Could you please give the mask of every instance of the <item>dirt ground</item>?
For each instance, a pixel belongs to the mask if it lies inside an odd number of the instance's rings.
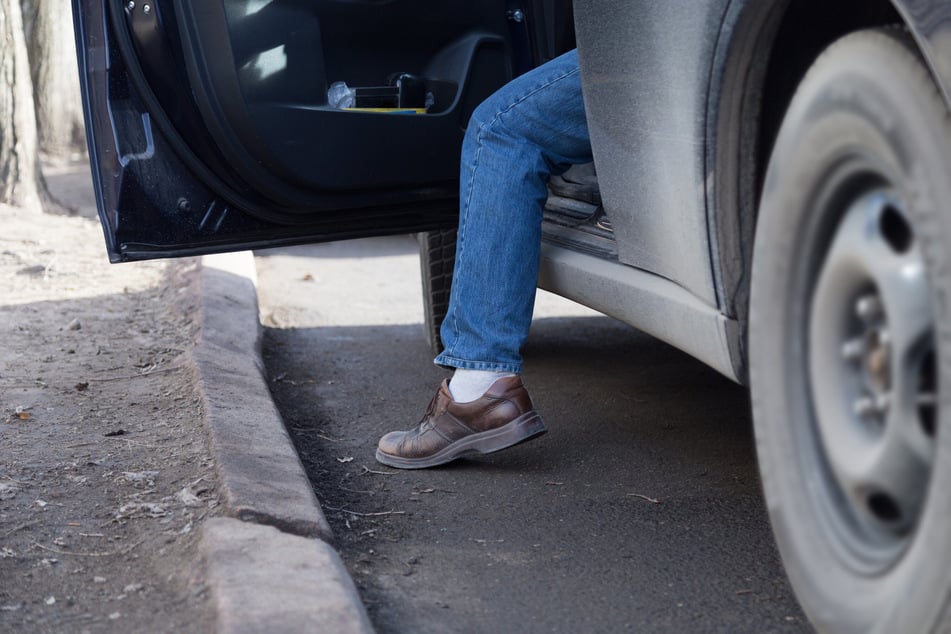
[[[87,165],[73,163],[47,167],[47,178],[56,197],[76,209],[74,215],[55,215],[0,205],[0,420],[0,631],[57,632],[206,632],[213,626],[210,602],[196,563],[200,523],[218,508],[213,468],[204,433],[188,355],[193,342],[196,260],[109,265],[95,212]]]

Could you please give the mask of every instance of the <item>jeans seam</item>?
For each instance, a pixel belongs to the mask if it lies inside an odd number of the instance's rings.
[[[499,108],[492,120],[487,124],[483,126],[480,125],[480,140],[482,130],[490,127],[499,119],[513,108],[540,91],[570,76],[581,72],[577,67],[543,82],[520,97],[514,100],[508,105],[502,108]]]
[[[482,134],[483,130],[480,125],[480,131],[476,138],[476,151],[474,155],[472,167],[472,172],[466,186],[466,191],[465,208],[468,209],[470,203],[475,175],[475,168],[477,168],[481,157],[482,147]],[[468,212],[463,222],[459,227],[458,232],[459,239],[458,241],[456,262],[462,261],[460,255],[464,252],[466,228],[468,221]],[[458,338],[458,326],[457,307],[455,303],[451,303],[453,328]],[[446,352],[450,354],[454,351],[457,341],[454,339],[451,343],[449,348]],[[460,269],[454,269],[454,278]]]

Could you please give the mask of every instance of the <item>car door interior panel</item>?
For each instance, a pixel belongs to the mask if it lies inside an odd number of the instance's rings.
[[[508,26],[503,11],[484,11],[488,3],[445,2],[433,5],[433,24],[413,18],[405,2],[378,3],[273,1],[254,11],[253,2],[195,3],[179,0],[174,3],[176,19],[184,26],[182,40],[186,69],[202,118],[218,145],[225,149],[246,182],[273,198],[282,195],[290,203],[307,204],[310,191],[422,185],[456,180],[458,166],[449,158],[456,154],[469,113],[480,101],[511,77],[505,37]],[[340,80],[354,86],[380,86],[398,72],[434,79],[451,88],[423,115],[341,111],[326,103],[329,83]],[[466,16],[474,7],[485,14],[474,20]],[[239,39],[237,51],[231,44],[236,31]],[[266,32],[264,39],[248,35]]]
[[[505,11],[491,3],[444,2],[427,9],[428,19],[419,21],[409,2],[306,2],[298,0],[200,2],[176,1],[156,4],[147,13],[127,3],[121,12],[130,26],[143,71],[148,79],[168,74],[169,58],[180,57],[173,80],[188,86],[193,107],[163,103],[167,110],[183,117],[197,118],[218,152],[226,156],[233,172],[249,187],[292,211],[334,206],[333,200],[320,200],[319,191],[423,186],[455,180],[459,142],[469,113],[484,98],[511,76],[508,48],[508,24]],[[376,112],[346,112],[327,105],[328,84],[341,80],[353,86],[377,86],[399,72],[441,81],[440,101],[421,116],[384,116]],[[172,100],[174,91],[160,91],[160,100]]]
[[[110,257],[119,260],[221,251],[238,244],[249,247],[448,227],[455,223],[460,144],[471,112],[485,98],[513,76],[574,44],[570,2],[536,2],[515,10],[504,0],[473,2],[459,0],[422,4],[408,0],[169,0],[132,1],[73,0],[94,172]],[[336,83],[362,95],[354,107],[334,107],[327,92]]]

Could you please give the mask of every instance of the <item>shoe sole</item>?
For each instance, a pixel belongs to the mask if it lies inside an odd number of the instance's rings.
[[[547,429],[538,412],[530,411],[501,427],[467,436],[449,445],[433,455],[421,458],[405,458],[385,453],[378,448],[375,456],[377,461],[385,465],[402,469],[420,469],[442,465],[469,454],[490,454],[519,444],[546,433]]]

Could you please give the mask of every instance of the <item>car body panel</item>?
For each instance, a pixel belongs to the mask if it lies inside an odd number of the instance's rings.
[[[634,267],[622,265],[588,254],[580,253],[561,246],[543,243],[541,253],[539,287],[566,297],[625,322],[636,325],[639,329],[688,353],[734,381],[743,382],[734,362],[731,342],[737,333],[737,323],[727,318],[714,306],[701,300],[681,286],[665,278]]]
[[[909,26],[919,45],[922,53],[931,68],[947,102],[951,102],[951,4],[929,0],[894,0],[897,9]]]
[[[753,238],[761,179],[770,150],[770,134],[778,124],[795,85],[784,94],[766,94],[769,72],[803,51],[782,49],[798,44],[794,33],[778,34],[785,20],[800,19],[815,10],[820,21],[823,10],[840,12],[822,35],[808,43],[813,49],[791,62],[790,81],[797,82],[816,54],[848,28],[866,28],[876,23],[867,15],[851,26],[838,5],[780,0],[729,0],[698,3],[685,0],[661,3],[577,0],[576,25],[589,125],[604,206],[617,235],[619,261],[678,283],[703,302],[716,307],[723,316],[733,369],[723,374],[745,383],[747,379],[745,344]],[[892,3],[915,37],[947,100],[951,83],[951,5],[929,0],[896,0]],[[654,318],[627,310],[623,320],[648,330]],[[660,337],[690,351],[691,333],[683,332],[673,337]]]
[[[675,281],[712,306],[717,304],[711,270],[705,199],[706,169],[703,150],[706,124],[706,100],[710,66],[727,0],[655,2],[623,2],[619,0],[579,0],[575,5],[576,27],[589,127],[603,203],[617,238],[619,261]],[[676,236],[676,247],[671,249],[671,236]]]

